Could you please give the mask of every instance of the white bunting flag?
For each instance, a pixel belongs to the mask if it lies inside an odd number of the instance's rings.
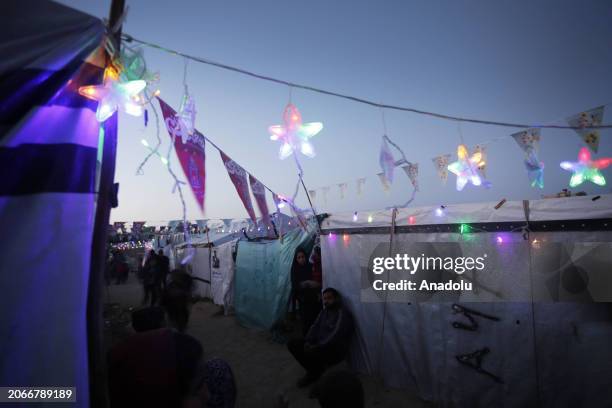
[[[585,128],[591,126],[598,126],[602,124],[604,112],[604,105],[590,110],[579,113],[567,119],[568,124],[573,127],[580,128]],[[576,132],[593,152],[597,153],[599,144],[600,136],[599,131],[595,129],[577,129]]]

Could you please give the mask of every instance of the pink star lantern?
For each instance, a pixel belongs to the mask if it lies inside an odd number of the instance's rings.
[[[279,140],[283,143],[280,148],[279,156],[281,160],[287,158],[293,153],[298,150],[304,155],[311,158],[315,156],[314,148],[310,142],[309,139],[318,134],[323,129],[323,123],[317,122],[303,124],[301,115],[297,107],[290,103],[286,107],[283,115],[284,125],[275,125],[268,127],[271,134],[270,139],[274,141]]]
[[[575,187],[588,180],[600,186],[606,186],[606,181],[600,170],[605,168],[612,164],[612,158],[603,158],[595,160],[591,160],[591,153],[585,146],[579,151],[578,162],[571,162],[565,161],[560,163],[560,167],[573,173],[569,183],[570,187]]]

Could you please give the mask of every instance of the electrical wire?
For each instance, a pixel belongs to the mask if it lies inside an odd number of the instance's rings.
[[[208,65],[231,71],[263,80],[287,86],[291,88],[296,88],[349,100],[355,102],[380,108],[414,113],[428,116],[440,119],[471,123],[504,127],[521,128],[525,129],[534,128],[563,129],[577,130],[594,129],[607,129],[612,128],[612,124],[605,124],[594,126],[577,127],[551,124],[538,125],[495,121],[455,116],[427,111],[419,109],[375,102],[370,100],[340,93],[326,90],[307,85],[295,83],[289,81],[255,73],[250,71],[207,59],[202,57],[193,56],[182,52],[170,49],[164,47],[153,43],[138,39],[128,34],[122,33],[122,39],[127,42],[134,42],[169,53],[175,55]]]

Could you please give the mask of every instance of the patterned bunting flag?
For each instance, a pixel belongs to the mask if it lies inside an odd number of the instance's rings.
[[[327,198],[330,188],[331,187],[323,187],[322,190],[324,202],[325,205],[327,205]]]
[[[360,178],[356,180],[356,187],[357,195],[361,196],[363,191],[363,187],[366,181],[366,178]]]
[[[247,174],[245,170],[222,151],[220,151],[220,155],[228,173],[247,212],[252,221],[256,223],[256,218],[249,192],[247,181]]]
[[[528,154],[524,163],[528,173],[528,177],[531,183],[531,187],[536,187],[543,188],[544,186],[543,175],[544,163],[539,161],[535,150],[533,150]]]
[[[163,100],[158,97],[159,102],[167,129],[169,133],[170,137],[174,139],[174,148],[184,173],[188,180],[192,191],[201,210],[204,211],[205,193],[205,137],[195,129],[191,135],[187,133],[177,117],[177,113],[168,105]]]
[[[445,185],[448,178],[448,166],[451,158],[451,154],[445,154],[436,157],[432,159],[432,160],[437,171],[438,176]]]
[[[409,163],[409,164],[402,166],[402,168],[405,172],[410,180],[413,186],[416,191],[419,191],[418,176],[418,163]]]
[[[346,190],[348,186],[347,183],[339,183],[338,186],[340,194],[340,198],[343,199],[344,199]]]
[[[383,136],[379,157],[379,163],[383,172],[382,173],[387,180],[388,184],[392,184],[394,176],[395,159],[392,154],[387,142],[386,137]]]
[[[385,173],[379,173],[377,174],[383,187],[384,192],[388,192],[390,188],[390,186],[387,178],[385,175]]]
[[[258,207],[261,214],[264,225],[269,226],[271,225],[265,193],[265,188],[263,184],[253,176],[249,173],[249,181],[252,192]],[[254,224],[257,221],[253,220]]]
[[[522,150],[528,154],[532,151],[538,151],[539,147],[540,137],[540,128],[531,128],[529,129],[515,133],[511,135],[517,143]]]
[[[582,112],[566,119],[570,126],[580,128],[585,128],[591,126],[598,126],[602,124],[604,112],[604,105],[590,110]],[[600,136],[599,131],[595,129],[577,129],[576,132],[593,152],[597,153],[599,144]]]

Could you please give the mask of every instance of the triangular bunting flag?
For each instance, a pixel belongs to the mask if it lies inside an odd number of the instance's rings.
[[[363,191],[363,187],[366,181],[366,178],[360,178],[356,180],[356,187],[357,195],[361,195]]]
[[[390,186],[387,177],[386,178],[384,171],[383,173],[379,173],[377,174],[383,187],[384,192],[388,192],[390,188]]]
[[[401,167],[403,169],[410,180],[413,186],[416,191],[419,191],[418,176],[418,163],[410,163]]]
[[[539,147],[540,137],[540,128],[531,128],[529,129],[515,133],[511,135],[517,143],[522,150],[528,154],[532,151],[538,151]]]
[[[247,181],[247,174],[245,170],[222,151],[220,151],[221,157],[228,173],[249,216],[254,223],[256,222],[256,218],[249,192]]]
[[[252,192],[256,202],[261,214],[264,225],[269,227],[271,225],[265,194],[265,188],[263,184],[253,176],[249,173],[249,181]],[[253,220],[254,224],[257,221]]]
[[[188,180],[193,193],[201,210],[204,211],[205,191],[205,139],[203,135],[196,130],[191,134],[186,133],[176,116],[176,112],[168,105],[164,101],[158,97],[159,102],[167,129],[171,137],[174,138],[174,148],[181,164],[184,173]]]
[[[567,119],[568,124],[573,127],[580,128],[585,128],[591,126],[600,126],[603,122],[604,106],[601,106],[575,115]],[[599,144],[600,136],[599,131],[595,129],[577,129],[576,132],[593,152],[597,153]]]
[[[434,158],[432,160],[436,169],[438,176],[445,185],[448,178],[448,165],[450,161],[451,154],[444,154],[446,155],[441,155]]]
[[[340,198],[343,199],[344,199],[346,190],[348,186],[347,183],[339,183],[338,186],[340,194]]]
[[[388,182],[389,185],[393,183],[394,174],[395,160],[388,145],[386,138],[383,136],[379,158],[379,163],[382,169],[382,173]]]

